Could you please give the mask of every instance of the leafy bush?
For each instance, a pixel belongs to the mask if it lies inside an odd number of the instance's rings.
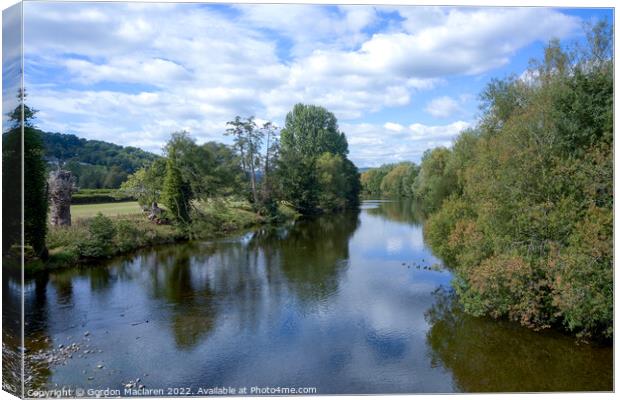
[[[120,220],[115,225],[115,239],[116,249],[120,252],[126,252],[136,248],[142,246],[144,242],[143,233],[132,222],[125,220]]]
[[[78,249],[80,256],[87,258],[94,258],[107,257],[112,255],[116,252],[114,240],[116,233],[116,227],[113,221],[109,218],[100,213],[99,213],[89,222],[88,231],[88,236],[80,241],[78,245]]]
[[[589,332],[607,337],[612,336],[613,303],[613,213],[610,209],[591,207],[587,212],[586,217],[574,232],[570,239],[570,245],[555,259],[549,265],[552,270],[553,303],[564,317],[564,323],[568,329],[580,332]]]
[[[492,82],[483,93],[483,118],[474,130],[463,133],[456,141],[452,150],[437,149],[425,156],[414,189],[435,211],[425,223],[425,237],[435,252],[454,268],[456,289],[466,310],[473,314],[509,318],[529,327],[542,328],[557,324],[580,336],[610,338],[613,333],[613,81],[611,52],[603,46],[610,43],[610,32],[600,23],[594,31],[598,37],[590,42],[594,47],[579,60],[572,60],[556,41],[546,48],[544,61],[534,65],[534,82],[526,83],[513,77]],[[453,193],[444,201],[446,193]]]

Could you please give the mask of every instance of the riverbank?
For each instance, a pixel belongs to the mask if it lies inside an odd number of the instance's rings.
[[[264,217],[254,212],[247,201],[222,200],[198,203],[191,223],[186,226],[170,224],[156,224],[148,220],[144,214],[111,215],[99,214],[89,218],[76,218],[71,227],[50,227],[47,237],[49,256],[47,260],[28,258],[25,264],[25,273],[32,274],[46,270],[55,270],[106,259],[143,248],[192,240],[214,239],[270,223],[281,223],[299,218],[299,214],[286,204],[280,204],[278,216],[275,221],[269,221]],[[106,210],[103,204],[100,210]]]

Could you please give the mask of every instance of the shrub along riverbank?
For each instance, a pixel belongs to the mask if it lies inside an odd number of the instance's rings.
[[[545,50],[544,59],[534,63],[524,76],[492,81],[482,94],[482,117],[477,126],[460,134],[451,148],[437,148],[424,154],[420,167],[408,163],[365,172],[362,181],[364,191],[413,196],[422,202],[429,216],[425,224],[425,238],[435,252],[453,268],[455,279],[453,284],[466,311],[471,314],[508,318],[535,329],[560,326],[581,337],[610,339],[613,334],[613,82],[612,35],[608,25],[600,22],[587,32],[588,45],[567,49],[552,41]]]
[[[50,227],[47,238],[47,246],[49,250],[49,257],[45,261],[37,259],[26,263],[26,273],[34,273],[38,271],[64,268],[104,259],[146,247],[190,240],[205,240],[224,236],[269,223],[284,223],[298,218],[299,214],[286,204],[279,204],[276,220],[268,220],[253,211],[251,206],[247,201],[214,200],[198,204],[193,211],[191,223],[183,226],[174,224],[157,224],[148,220],[145,216],[141,214],[109,216],[99,213],[90,218],[77,219],[71,227]]]

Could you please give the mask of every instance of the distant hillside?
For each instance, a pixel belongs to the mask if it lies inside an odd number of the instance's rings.
[[[49,164],[54,165],[62,164],[64,168],[72,171],[77,176],[77,183],[80,188],[118,188],[128,175],[159,157],[159,156],[134,147],[125,147],[103,141],[82,139],[72,134],[52,133],[40,131],[46,150],[45,157]]]

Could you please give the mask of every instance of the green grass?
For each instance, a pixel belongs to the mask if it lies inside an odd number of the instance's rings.
[[[166,225],[158,225],[148,220],[137,202],[127,202],[75,205],[71,205],[72,225],[68,227],[56,227],[50,226],[46,240],[50,257],[46,262],[34,259],[26,264],[28,273],[40,270],[61,268],[79,264],[98,258],[106,258],[144,247],[195,239],[203,240],[223,236],[242,230],[268,223],[265,218],[252,211],[251,205],[246,201],[237,201],[228,199],[213,201],[195,202],[196,209],[191,224],[183,227],[174,224]],[[297,218],[298,214],[287,205],[280,205],[280,222]],[[99,231],[111,231],[111,237],[102,239]],[[95,216],[100,212],[107,218],[99,217],[99,223],[94,226]]]
[[[133,201],[131,202],[105,203],[99,204],[87,204],[71,205],[71,215],[73,220],[91,218],[95,216],[99,212],[107,216],[112,217],[124,215],[132,215],[141,214],[142,212],[138,202]]]

